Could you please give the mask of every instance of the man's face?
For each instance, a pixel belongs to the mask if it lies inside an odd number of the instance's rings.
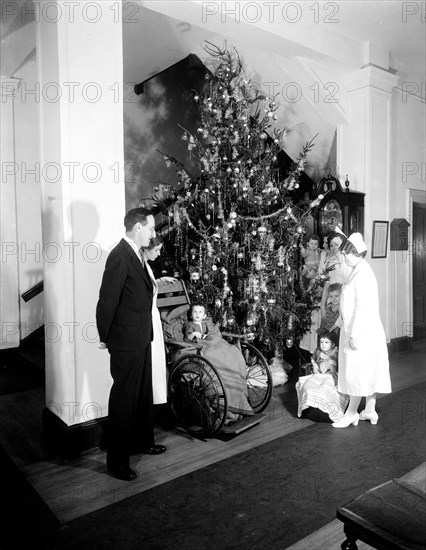
[[[336,253],[338,250],[343,240],[338,237],[335,237],[331,240],[330,245],[330,251],[331,249],[332,253]]]
[[[192,320],[195,322],[201,322],[205,319],[206,315],[204,307],[200,306],[194,306],[192,309]]]
[[[136,236],[137,240],[135,239],[136,244],[140,247],[147,247],[149,244],[151,238],[155,237],[155,221],[153,216],[149,215],[146,219],[147,224],[138,223],[138,231],[136,232]]]

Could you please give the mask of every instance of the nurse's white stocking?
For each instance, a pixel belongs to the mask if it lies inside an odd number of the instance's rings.
[[[366,397],[366,400],[365,413],[373,413],[375,412],[376,400],[376,393]]]
[[[345,417],[350,417],[354,416],[357,412],[362,397],[360,396],[350,396],[350,399],[348,407],[345,413]]]

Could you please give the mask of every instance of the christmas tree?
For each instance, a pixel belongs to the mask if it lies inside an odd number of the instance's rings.
[[[157,206],[169,217],[164,229],[165,245],[174,266],[186,280],[191,301],[201,301],[207,305],[215,321],[219,322],[224,331],[243,334],[269,357],[282,358],[284,352],[310,327],[312,310],[316,307],[318,284],[305,285],[300,272],[299,243],[305,231],[305,220],[314,204],[309,202],[302,206],[294,204],[293,196],[313,142],[307,143],[288,172],[283,174],[277,161],[285,138],[285,131],[276,127],[276,100],[265,95],[246,73],[237,51],[207,43],[206,49],[215,64],[214,72],[206,74],[208,92],[200,94],[194,91],[194,101],[199,109],[200,123],[195,135],[183,129],[182,139],[186,142],[189,154],[197,159],[201,174],[193,176],[185,168],[184,162],[163,153],[167,166],[175,168],[179,179],[177,187],[169,190],[169,198]]]

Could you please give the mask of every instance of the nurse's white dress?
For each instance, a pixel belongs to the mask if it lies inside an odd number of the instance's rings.
[[[367,262],[363,259],[353,270],[342,288],[340,303],[340,312],[343,321],[340,333],[338,368],[338,391],[347,395],[360,396],[368,396],[377,392],[382,393],[391,393],[391,387],[388,354],[386,338],[379,314],[378,289],[375,275]],[[348,344],[351,337],[357,340],[357,350],[352,350]]]
[[[146,261],[147,269],[152,281],[153,285],[152,318],[153,332],[153,340],[151,344],[152,360],[152,372],[153,404],[161,404],[167,402],[167,382],[166,361],[164,341],[162,326],[160,315],[157,305],[158,286],[151,268]]]

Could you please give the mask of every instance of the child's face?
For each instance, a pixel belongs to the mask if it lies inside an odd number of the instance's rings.
[[[321,338],[320,341],[320,347],[321,351],[326,352],[330,351],[332,349],[333,345],[333,343],[327,338]]]
[[[191,314],[192,320],[195,322],[201,322],[206,318],[206,314],[205,309],[203,306],[194,306],[192,309]]]
[[[333,291],[329,293],[329,297],[330,303],[334,306],[339,305],[340,299],[340,292],[338,291]]]
[[[308,242],[308,249],[310,250],[314,250],[318,249],[319,245],[318,241],[313,239],[310,239]]]

